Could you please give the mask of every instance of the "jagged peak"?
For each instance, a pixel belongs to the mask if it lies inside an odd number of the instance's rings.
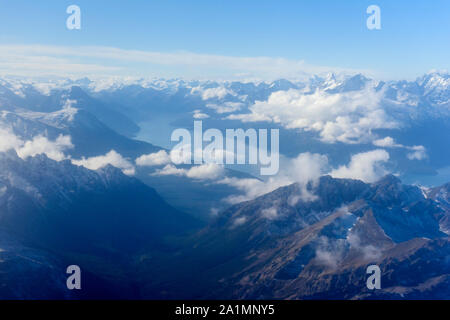
[[[386,175],[374,183],[373,184],[374,186],[381,185],[397,185],[402,183],[402,182],[399,178],[392,174],[388,174]]]

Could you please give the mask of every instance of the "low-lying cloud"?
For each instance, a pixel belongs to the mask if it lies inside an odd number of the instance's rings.
[[[96,170],[104,167],[108,165],[111,165],[118,168],[122,170],[124,174],[131,175],[135,175],[135,168],[132,163],[114,150],[110,150],[107,154],[88,158],[83,158],[79,160],[72,160],[72,163],[76,165],[85,167],[92,170]]]
[[[234,114],[227,117],[231,119],[236,119],[246,122],[256,122],[263,121],[277,123],[288,129],[299,129],[318,133],[321,141],[328,143],[340,142],[349,144],[366,143],[373,140],[372,129],[395,128],[399,125],[387,115],[384,109],[380,106],[383,92],[369,87],[363,90],[340,93],[329,93],[323,90],[317,90],[312,94],[306,94],[301,90],[278,91],[271,94],[267,101],[258,101],[253,105],[249,107],[250,113],[242,114]]]
[[[30,140],[25,141],[16,135],[8,128],[0,128],[0,152],[4,152],[10,150],[15,150],[17,154],[20,158],[25,159],[29,157],[33,157],[39,154],[44,154],[49,158],[56,161],[60,161],[66,159],[65,151],[74,147],[71,141],[71,137],[66,135],[60,135],[54,140],[52,140],[47,137],[40,135],[34,137]]]
[[[143,155],[137,158],[135,161],[138,166],[159,166],[167,164],[171,162],[171,159],[168,153],[164,150],[160,150],[160,151],[151,154]]]
[[[158,169],[152,174],[161,176],[168,175],[180,176],[198,180],[208,180],[208,183],[222,184],[230,186],[238,190],[239,192],[224,199],[227,203],[234,204],[245,201],[251,200],[280,188],[294,183],[298,184],[300,189],[299,194],[294,196],[289,200],[289,204],[293,206],[300,201],[306,202],[313,201],[317,198],[308,187],[311,182],[313,187],[320,177],[327,174],[337,178],[346,178],[357,179],[367,182],[374,182],[389,172],[383,165],[389,160],[389,153],[381,148],[375,150],[356,154],[352,156],[350,162],[337,168],[330,168],[327,156],[308,152],[299,154],[296,158],[286,159],[282,164],[280,172],[276,176],[272,176],[265,180],[253,178],[241,178],[226,176],[223,165],[211,164],[206,164],[195,166],[188,168],[181,168],[171,164],[167,164],[162,169]]]
[[[372,151],[361,153],[356,154],[352,156],[349,164],[341,166],[331,171],[330,175],[336,178],[346,178],[357,179],[361,180],[365,182],[372,182],[376,181],[380,178],[388,173],[386,169],[383,167],[383,163],[387,162],[389,159],[389,153],[382,149],[378,149]]]
[[[382,139],[373,140],[373,144],[376,146],[386,148],[402,148],[410,151],[406,155],[409,160],[422,160],[426,158],[427,158],[427,154],[426,149],[424,146],[420,145],[410,146],[406,146],[395,142],[395,141],[392,137],[388,136]]]
[[[18,156],[24,159],[29,157],[33,157],[39,154],[45,154],[47,157],[56,161],[61,161],[67,158],[63,151],[74,147],[71,141],[71,137],[69,136],[59,135],[56,140],[52,141],[47,138],[48,137],[40,136],[34,137],[33,139],[25,142],[24,145],[16,149]]]
[[[281,77],[290,78],[307,78],[312,74],[325,74],[329,72],[345,73],[370,72],[366,70],[347,69],[335,67],[311,65],[301,60],[296,60],[274,57],[246,57],[230,56],[196,53],[184,51],[168,52],[133,50],[101,46],[57,46],[33,44],[35,45],[0,45],[0,73],[9,74],[31,76],[53,75],[66,77],[70,75],[75,76],[96,76],[100,75],[117,76],[155,76],[159,77],[163,74],[173,77],[186,77],[215,79],[247,79],[252,78],[273,80]],[[205,98],[213,95],[223,95],[223,92],[213,92],[205,94]]]
[[[0,128],[0,152],[4,152],[12,149],[16,149],[20,148],[23,144],[24,143],[22,140],[9,130],[4,128]]]
[[[182,168],[178,168],[170,163],[163,168],[158,170],[152,174],[162,176],[167,175],[184,176],[192,179],[203,180],[214,180],[224,175],[224,169],[222,165],[218,165],[213,163],[207,163],[209,164],[204,164],[192,167],[188,169]]]
[[[318,154],[313,154],[308,152],[299,154],[296,158],[286,160],[278,174],[264,181],[250,178],[242,179],[231,177],[227,177],[217,182],[218,183],[233,186],[242,192],[242,194],[230,196],[225,200],[230,203],[236,203],[253,199],[259,196],[263,195],[283,186],[289,185],[293,183],[298,183],[301,189],[297,198],[292,200],[292,205],[301,200],[306,201],[310,201],[315,199],[314,195],[309,192],[306,187],[309,182],[313,182],[326,172],[328,165],[328,160],[326,156]]]

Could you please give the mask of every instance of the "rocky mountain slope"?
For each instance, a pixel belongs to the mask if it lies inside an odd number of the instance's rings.
[[[22,160],[13,151],[6,153],[0,153],[0,183],[2,191],[0,195],[0,219],[2,227],[21,238],[39,243],[66,248],[66,246],[75,246],[81,250],[85,246],[88,251],[96,247],[135,251],[168,234],[174,234],[195,226],[195,220],[171,207],[163,201],[155,191],[138,180],[124,175],[120,170],[110,166],[94,171],[73,165],[68,161],[57,162],[40,155]]]
[[[170,269],[171,278],[150,282],[147,288],[149,297],[164,295],[168,297],[185,298],[282,299],[303,299],[444,298],[449,296],[450,266],[450,247],[449,238],[442,227],[448,219],[448,211],[435,201],[426,197],[418,187],[403,185],[395,176],[387,176],[375,184],[367,184],[356,180],[334,179],[325,175],[315,184],[308,185],[309,197],[302,200],[305,191],[296,184],[282,188],[254,200],[236,205],[225,211],[214,224],[203,230],[192,239],[192,247],[169,258],[176,260],[176,255],[181,255],[185,268],[180,272]],[[373,264],[380,266],[382,275],[382,289],[373,291],[366,288],[366,267]]]
[[[170,248],[170,238],[180,236],[198,227],[198,222],[189,216],[169,206],[155,191],[138,180],[124,175],[121,170],[110,166],[94,171],[74,165],[68,160],[58,162],[41,155],[21,160],[14,151],[0,154],[0,298],[48,298],[137,297],[133,284],[136,278],[132,275],[135,255],[144,253],[150,255]],[[65,268],[72,264],[79,265],[83,271],[85,287],[81,292],[69,292],[65,286]],[[47,283],[42,287],[38,287],[43,281]]]

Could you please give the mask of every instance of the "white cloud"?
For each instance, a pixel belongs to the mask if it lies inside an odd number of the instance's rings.
[[[308,201],[314,200],[315,197],[305,188],[308,182],[317,180],[326,171],[328,164],[328,160],[326,156],[318,154],[303,153],[292,159],[288,159],[280,167],[282,168],[276,176],[271,177],[265,181],[249,178],[241,179],[233,177],[225,177],[224,179],[217,181],[217,183],[229,185],[236,188],[242,192],[242,194],[229,196],[226,201],[233,204],[253,199],[270,192],[280,187],[294,183],[298,183],[301,189],[300,193],[295,199],[291,199],[291,205],[295,205],[299,200]]]
[[[207,163],[209,164],[204,164],[196,166],[192,166],[190,169],[178,168],[171,164],[166,165],[165,167],[155,172],[154,175],[169,175],[184,176],[192,179],[205,180],[214,180],[218,178],[223,176],[224,172],[223,166],[212,163]]]
[[[61,110],[53,113],[55,115],[61,114],[67,117],[68,121],[72,122],[74,119],[78,111],[78,109],[73,107],[73,105],[76,105],[77,101],[75,100],[67,99]]]
[[[269,220],[273,220],[277,218],[278,216],[278,212],[277,207],[273,206],[269,208],[267,208],[262,210],[261,213],[263,217]]]
[[[241,226],[242,225],[246,223],[247,219],[247,217],[246,216],[242,216],[237,218],[233,221],[232,228],[235,227]]]
[[[223,179],[216,182],[219,184],[223,184],[231,186],[242,192],[237,195],[233,195],[226,198],[225,201],[231,204],[235,204],[241,202],[250,200],[262,195],[270,192],[282,186],[287,185],[291,182],[287,180],[282,181],[273,177],[269,178],[267,181],[263,181],[256,179],[249,178],[241,179],[234,177],[226,177]]]
[[[223,176],[224,172],[224,170],[223,166],[212,163],[207,163],[209,164],[205,164],[193,167],[188,170],[186,176],[190,178],[199,179],[211,179],[213,180],[218,178],[219,177]]]
[[[170,156],[172,163],[177,164],[186,163],[190,163],[192,159],[193,155],[192,151],[192,146],[190,143],[186,143],[181,146],[183,147],[177,147],[173,148],[170,152]],[[195,155],[195,152],[200,152],[200,150],[196,149],[194,153]]]
[[[87,62],[80,62],[75,51],[71,53],[69,47],[46,46],[34,45],[0,45],[0,72],[8,74],[31,76],[30,75],[40,76],[45,75],[53,75],[66,76],[69,74],[76,75],[101,73],[118,72],[120,68]]]
[[[225,102],[222,104],[211,104],[213,103],[206,104],[206,107],[214,110],[219,114],[229,113],[233,112],[238,111],[244,106],[244,104],[240,102]]]
[[[325,249],[317,249],[316,252],[316,257],[315,255],[316,262],[327,267],[334,269],[338,266],[339,262],[340,262],[341,256],[336,253],[337,252],[332,252]]]
[[[171,164],[169,164],[164,167],[164,168],[158,170],[153,174],[156,175],[164,176],[169,175],[182,176],[186,176],[187,170],[178,168]]]
[[[138,166],[157,166],[164,165],[170,163],[171,160],[169,155],[165,150],[161,150],[159,151],[151,154],[143,155],[137,158],[135,161]]]
[[[414,146],[409,148],[410,150],[414,150],[413,151],[407,154],[407,158],[411,160],[422,160],[426,158],[427,156],[426,150],[424,146]]]
[[[209,118],[209,115],[201,112],[200,110],[194,110],[193,118],[196,119],[204,119]]]
[[[298,183],[301,190],[300,194],[291,197],[289,200],[290,205],[294,206],[301,200],[305,202],[312,201],[316,199],[315,195],[308,191],[307,186],[308,182],[316,182],[319,177],[323,175],[328,166],[328,159],[325,155],[313,154],[307,152],[298,155],[296,158],[292,159],[287,166],[286,175],[292,177],[293,181]]]
[[[427,154],[426,149],[425,147],[421,145],[413,146],[405,146],[401,144],[396,143],[393,138],[388,136],[382,139],[377,140],[373,141],[373,144],[380,147],[395,148],[403,148],[412,151],[412,152],[407,153],[407,158],[410,160],[422,160],[426,158],[427,158]]]
[[[59,161],[66,159],[64,152],[66,149],[73,148],[73,144],[71,142],[71,137],[67,136],[59,135],[55,141],[50,141],[47,137],[41,136],[37,136],[30,140],[25,142],[24,145],[16,149],[18,156],[24,159],[28,157],[33,157],[38,154],[46,154],[47,157],[54,160]]]
[[[240,191],[239,194],[230,196],[223,200],[227,202],[233,204],[254,199],[258,197],[271,192],[281,187],[289,185],[293,183],[298,183],[300,190],[299,194],[295,195],[288,199],[288,203],[293,206],[300,201],[306,202],[315,200],[316,196],[307,189],[308,183],[316,184],[322,175],[329,172],[328,158],[324,155],[308,153],[302,153],[295,158],[286,160],[281,166],[279,174],[264,181],[250,178],[241,179],[234,177],[225,177],[217,181],[218,184],[225,184],[233,187]],[[389,154],[384,150],[379,149],[368,152],[353,155],[349,164],[333,170],[329,174],[337,178],[348,178],[359,179],[366,182],[372,182],[377,180],[386,174],[387,170],[383,167],[383,163],[389,160]],[[273,210],[264,212],[269,215],[274,214]]]
[[[334,269],[338,267],[341,262],[343,258],[344,252],[344,248],[343,241],[338,240],[334,241],[324,236],[320,236],[317,240],[318,241],[316,251],[315,262],[326,267]]]
[[[200,87],[195,87],[191,89],[191,93],[194,94],[200,94],[202,100],[218,99],[222,99],[226,97],[227,95],[231,95],[235,96],[236,95],[233,91],[223,87],[207,88],[207,89]]]
[[[74,147],[70,136],[60,135],[53,141],[41,135],[33,137],[33,139],[24,142],[9,130],[4,128],[0,128],[0,152],[7,151],[13,149],[21,159],[25,159],[29,157],[33,157],[39,154],[44,154],[49,158],[56,161],[60,161],[71,158],[64,154],[64,151]],[[102,156],[93,157],[85,159],[84,156],[81,160],[71,159],[71,162],[76,165],[85,167],[92,170],[96,170],[110,164],[120,169],[127,175],[135,175],[135,170],[134,165],[115,151],[113,150]]]
[[[388,136],[386,138],[374,140],[373,143],[375,146],[388,148],[391,147],[403,147],[402,145],[398,144],[396,144],[393,138]]]
[[[118,153],[114,150],[111,151],[104,155],[100,156],[85,158],[84,157],[80,160],[72,160],[72,163],[79,166],[83,166],[87,168],[92,170],[96,170],[106,166],[109,164],[122,170],[124,174],[131,175],[135,175],[135,169],[132,163],[123,157]]]
[[[258,101],[253,105],[249,107],[250,113],[246,114],[234,114],[227,117],[231,119],[238,119],[245,122],[265,121],[277,123],[288,129],[299,129],[318,132],[322,141],[329,143],[341,142],[346,143],[357,143],[368,142],[373,139],[371,131],[375,129],[386,128],[394,128],[399,125],[389,118],[380,105],[383,92],[377,92],[370,87],[363,90],[331,94],[319,89],[314,94],[305,94],[300,90],[277,91],[271,94],[267,101]]]
[[[217,217],[219,215],[220,211],[219,209],[213,207],[213,208],[210,209],[210,213],[212,217]]]
[[[314,154],[308,152],[299,154],[296,158],[289,161],[288,166],[285,174],[292,177],[293,181],[297,182],[301,184],[305,184],[311,181],[318,179],[324,172],[328,165],[328,158],[324,155],[318,154]]]
[[[0,73],[30,76],[52,75],[65,77],[69,75],[84,76],[102,75],[139,76],[159,76],[164,75],[173,77],[214,78],[220,79],[255,78],[276,79],[281,77],[288,78],[308,78],[310,74],[325,74],[329,72],[347,72],[352,73],[363,72],[367,73],[367,70],[354,70],[324,66],[316,66],[308,64],[301,60],[292,60],[283,58],[265,57],[246,57],[226,56],[195,53],[183,51],[173,52],[164,52],[129,50],[111,47],[93,46],[56,46],[36,44],[32,45],[0,45]]]
[[[21,146],[23,145],[23,141],[13,133],[9,130],[5,128],[0,128],[0,152],[4,152],[13,149],[17,149]]]
[[[381,149],[375,150],[363,153],[359,153],[352,156],[350,163],[346,166],[341,166],[338,168],[331,171],[330,175],[336,178],[346,178],[357,179],[361,180],[365,182],[373,182],[384,176],[387,172],[383,165],[383,164],[389,160],[389,153]]]
[[[56,161],[60,161],[67,158],[63,151],[74,147],[71,141],[71,136],[60,135],[53,141],[44,136],[40,135],[33,137],[32,140],[24,141],[13,133],[9,128],[0,128],[0,152],[4,152],[10,150],[15,150],[17,154],[20,158],[25,159],[29,157],[33,157],[39,154],[45,154],[47,157]]]
[[[363,259],[368,261],[369,260],[375,260],[381,257],[381,249],[376,247],[372,245],[363,245],[360,238],[357,234],[353,232],[354,233],[349,233],[347,237],[347,242],[349,243],[350,247],[363,253]]]

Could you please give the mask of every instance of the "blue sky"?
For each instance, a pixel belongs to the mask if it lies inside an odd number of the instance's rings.
[[[0,54],[9,58],[0,59],[0,72],[5,73],[19,72],[40,60],[44,73],[45,63],[53,66],[53,72],[70,73],[103,74],[203,77],[231,76],[239,74],[251,76],[295,76],[295,71],[317,72],[326,70],[335,71],[346,70],[367,72],[381,78],[413,78],[432,69],[450,69],[450,0],[423,1],[337,0],[298,1],[235,0],[183,1],[112,1],[94,0],[62,1],[0,0]],[[366,7],[376,3],[381,9],[381,30],[368,30],[366,26]],[[67,30],[65,22],[68,16],[66,9],[71,3],[81,7],[81,30]],[[227,57],[239,58],[282,58],[279,75],[275,67],[259,72],[259,65],[272,64],[276,60],[251,61],[247,69],[245,59],[221,61]],[[102,56],[107,48],[119,48],[121,57]],[[29,48],[38,45],[45,49],[37,53]],[[59,53],[77,47],[75,54]],[[40,73],[39,66],[31,66],[35,73]],[[143,53],[152,53],[152,57],[141,58]],[[18,49],[18,44],[28,47]],[[98,49],[88,51],[93,45]],[[87,54],[94,51],[94,57]],[[156,60],[153,54],[160,54]],[[186,61],[182,61],[187,51]],[[84,69],[84,65],[92,66]]]

